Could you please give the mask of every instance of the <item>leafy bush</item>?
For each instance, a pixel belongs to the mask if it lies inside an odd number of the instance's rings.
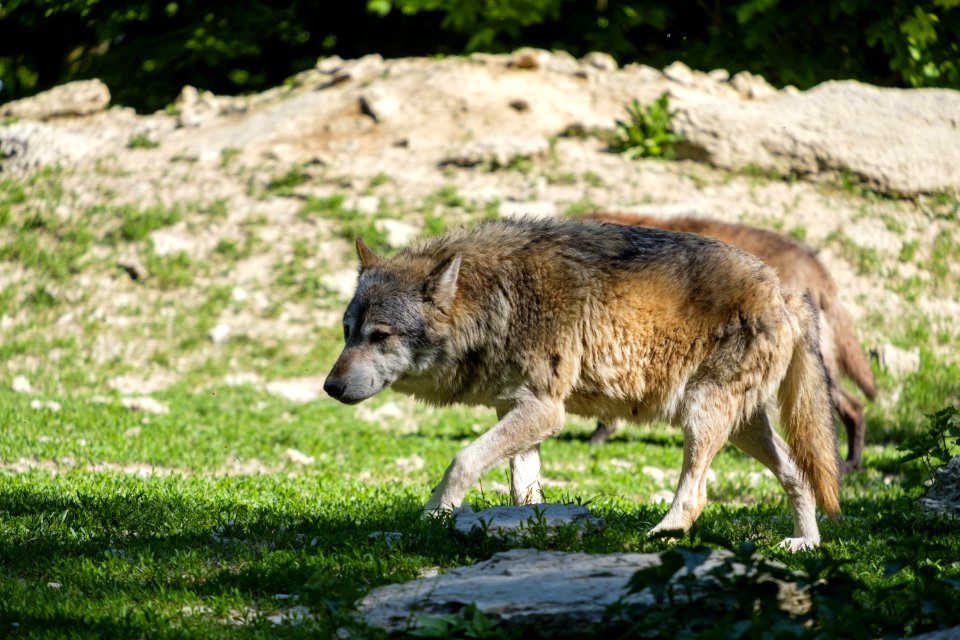
[[[889,561],[884,569],[886,584],[871,588],[849,570],[850,561],[835,559],[825,552],[802,560],[802,569],[792,569],[759,556],[755,544],[748,542],[737,545],[711,535],[708,541],[731,552],[714,565],[695,574],[714,553],[710,548],[698,544],[691,547],[678,546],[662,554],[660,565],[637,571],[628,584],[628,594],[650,590],[656,605],[620,602],[608,608],[598,638],[822,638],[826,637],[869,638],[944,628],[958,622],[951,603],[960,597],[960,582],[936,564],[925,559],[931,551],[929,542],[915,537],[891,542],[898,560]]]
[[[899,448],[904,454],[900,460],[901,464],[918,460],[922,470],[912,479],[911,486],[925,486],[933,477],[937,468],[947,464],[954,456],[960,454],[960,410],[955,407],[948,407],[927,416],[929,424],[927,430],[921,430],[907,436]]]
[[[632,158],[645,157],[672,157],[674,145],[681,141],[681,136],[672,131],[671,122],[676,112],[669,109],[669,96],[664,93],[648,106],[644,107],[635,99],[627,107],[629,120],[617,120],[613,140],[610,146],[611,151],[623,153]]]
[[[776,84],[792,84],[804,88],[830,78],[856,78],[883,85],[960,87],[960,0],[894,0],[886,4],[865,0],[819,3],[790,0],[737,0],[727,3],[708,3],[697,0],[630,0],[626,2],[576,2],[572,0],[371,0],[367,2],[317,3],[300,0],[278,3],[167,2],[85,0],[51,3],[41,0],[11,0],[0,7],[0,103],[73,79],[99,77],[109,85],[115,102],[149,112],[169,105],[184,84],[229,94],[262,90],[312,66],[318,57],[336,54],[348,59],[376,51],[386,56],[452,54],[481,50],[505,52],[523,45],[566,50],[578,56],[594,50],[606,51],[623,63],[638,61],[660,67],[679,58],[694,68],[750,69]]]

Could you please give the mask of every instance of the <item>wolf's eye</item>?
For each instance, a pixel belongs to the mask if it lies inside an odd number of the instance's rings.
[[[372,342],[381,342],[386,340],[391,335],[387,332],[382,330],[373,330],[370,334],[369,340]]]

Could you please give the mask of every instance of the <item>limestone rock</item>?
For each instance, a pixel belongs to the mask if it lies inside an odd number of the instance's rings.
[[[11,385],[11,389],[17,393],[31,393],[33,389],[31,382],[25,376],[19,375],[13,378]]]
[[[751,165],[780,173],[807,176],[825,172],[845,171],[857,176],[864,185],[886,193],[910,195],[960,188],[960,92],[936,89],[903,90],[878,88],[852,81],[829,81],[801,94],[778,94],[760,101],[733,102],[724,100],[701,100],[680,111],[673,126],[686,139],[692,154],[723,168],[736,169]],[[751,92],[762,94],[753,83]]]
[[[465,536],[475,535],[485,531],[489,535],[522,535],[534,527],[544,526],[549,530],[568,525],[576,525],[581,531],[591,528],[602,528],[605,524],[603,519],[593,515],[589,509],[580,505],[548,503],[534,505],[520,506],[500,506],[484,509],[480,511],[459,510],[454,513],[454,529]]]
[[[636,571],[661,564],[661,555],[632,553],[608,554],[567,553],[526,549],[515,549],[496,554],[489,559],[471,566],[453,569],[444,574],[377,588],[369,593],[360,604],[359,615],[368,624],[392,631],[400,631],[417,625],[417,617],[455,613],[473,602],[481,613],[499,620],[509,630],[525,630],[525,637],[556,638],[576,638],[585,636],[602,617],[607,607],[626,595],[626,584]],[[803,594],[793,585],[779,583],[781,605],[786,611],[804,611]],[[729,560],[729,553],[715,550],[694,569],[693,575],[699,577]],[[651,607],[656,601],[649,589],[624,597],[625,604]],[[734,564],[733,571],[745,572],[743,565]],[[677,575],[689,575],[685,568]],[[684,597],[681,589],[677,597]]]
[[[190,85],[184,86],[175,102],[177,110],[177,122],[180,127],[189,128],[198,127],[220,115],[221,108],[217,97],[209,91],[200,91]]]
[[[26,175],[44,166],[60,164],[65,166],[71,165],[84,158],[94,155],[105,146],[93,132],[75,133],[48,123],[19,121],[6,126],[0,126],[0,173],[7,173],[15,175]]]
[[[504,201],[499,204],[498,209],[498,214],[504,218],[541,217],[553,217],[559,214],[556,203],[551,201],[530,201],[526,202]]]
[[[595,51],[589,53],[582,58],[581,62],[585,65],[601,71],[615,71],[619,68],[616,60],[608,53]]]
[[[358,277],[357,269],[344,269],[333,273],[328,273],[321,276],[321,283],[342,298],[348,299],[352,298],[356,288]]]
[[[890,344],[884,344],[877,349],[876,353],[882,368],[895,377],[901,377],[919,371],[921,365],[920,352],[918,346],[908,350],[900,349]]]
[[[543,136],[514,136],[506,137],[492,136],[470,142],[448,155],[441,161],[442,165],[454,165],[468,167],[479,165],[488,165],[493,168],[509,167],[515,161],[539,157],[543,157],[549,149],[549,141]]]
[[[549,51],[527,47],[516,50],[507,63],[507,66],[518,69],[531,70],[537,70],[547,66],[550,55]]]
[[[919,500],[923,509],[929,512],[938,513],[960,519],[960,456],[954,456],[949,463],[936,471],[934,482],[925,495]]]
[[[10,102],[0,106],[0,117],[12,117],[30,120],[47,120],[59,117],[86,116],[104,110],[110,102],[110,93],[108,87],[99,79],[91,79],[72,82],[58,86],[30,97]]]
[[[375,228],[379,231],[385,234],[387,244],[393,247],[397,248],[405,246],[411,242],[420,232],[419,228],[403,221],[392,219],[380,219],[375,222]]]
[[[275,380],[267,383],[265,389],[271,394],[295,403],[305,403],[315,401],[323,395],[322,391],[324,378],[320,377],[305,377],[296,379]]]
[[[768,83],[762,76],[753,74],[747,71],[741,71],[734,76],[730,82],[733,87],[744,98],[750,100],[769,98],[776,96],[778,92],[773,86]]]
[[[169,407],[165,404],[149,396],[136,396],[132,397],[126,397],[121,399],[121,405],[129,410],[146,413],[159,414],[165,414],[169,413]]]
[[[370,87],[359,98],[361,111],[373,118],[376,122],[380,123],[395,117],[401,110],[402,97],[393,92],[380,87]]]

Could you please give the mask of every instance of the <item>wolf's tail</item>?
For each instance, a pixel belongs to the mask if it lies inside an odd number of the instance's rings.
[[[869,400],[875,399],[877,390],[875,378],[867,357],[860,345],[853,330],[852,323],[846,311],[835,299],[824,312],[828,319],[833,330],[838,363],[842,371],[853,380]]]
[[[800,330],[786,375],[779,391],[781,424],[799,467],[811,484],[818,503],[823,511],[833,518],[840,511],[838,498],[841,472],[830,398],[830,380],[819,350],[819,331],[816,310],[809,295],[789,294],[785,298],[786,304],[798,323]]]

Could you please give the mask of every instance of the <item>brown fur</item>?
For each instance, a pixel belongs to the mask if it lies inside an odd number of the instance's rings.
[[[427,512],[454,509],[483,470],[502,458],[512,458],[512,495],[518,503],[538,500],[539,442],[561,430],[565,412],[606,419],[669,420],[684,433],[684,462],[676,498],[664,519],[652,532],[689,528],[706,503],[706,473],[713,457],[728,439],[771,468],[793,502],[796,537],[783,541],[793,550],[820,542],[813,510],[814,497],[830,515],[836,513],[839,481],[828,397],[828,378],[819,356],[815,313],[795,294],[783,291],[774,271],[752,256],[704,236],[581,221],[524,220],[489,223],[423,241],[389,258],[378,257],[358,241],[362,269],[356,293],[345,314],[346,345],[324,385],[329,394],[346,403],[358,402],[387,386],[431,403],[484,405],[497,409],[499,422],[455,457],[427,505]],[[789,446],[769,427],[764,409],[783,381],[782,410]]]
[[[845,375],[854,381],[868,399],[875,399],[876,384],[868,358],[859,345],[849,316],[837,297],[837,287],[832,277],[810,248],[786,236],[772,231],[697,217],[659,218],[647,215],[617,212],[586,214],[585,218],[622,224],[696,233],[716,238],[753,254],[773,268],[786,286],[800,290],[809,290],[821,315],[821,354],[835,384],[831,388],[831,402],[847,431],[848,453],[845,465],[848,470],[861,469],[865,435],[864,405],[839,384],[840,375]],[[591,442],[602,442],[616,429],[610,425],[599,427]]]

